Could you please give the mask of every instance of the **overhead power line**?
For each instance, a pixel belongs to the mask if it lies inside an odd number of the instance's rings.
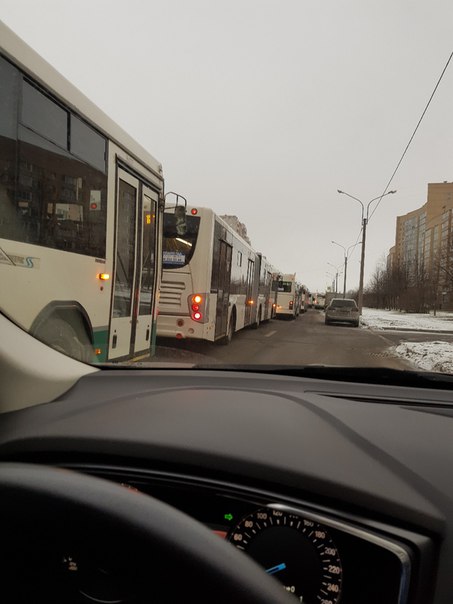
[[[453,56],[453,51],[449,57],[439,78],[431,95],[411,136],[403,152],[401,157],[398,162],[396,167],[391,176],[386,186],[375,207],[368,218],[370,219],[378,208],[382,198],[386,193],[390,186],[398,170],[399,169],[408,150],[423,119],[432,101],[448,67],[451,60]]]

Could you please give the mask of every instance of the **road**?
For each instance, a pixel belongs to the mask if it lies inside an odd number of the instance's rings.
[[[280,320],[273,320],[261,325],[258,329],[245,329],[235,334],[232,342],[227,346],[212,343],[192,341],[158,340],[157,357],[153,360],[166,362],[170,361],[203,364],[233,364],[237,365],[256,364],[281,364],[298,365],[313,364],[379,367],[388,367],[398,369],[414,368],[390,352],[390,347],[398,344],[400,339],[405,339],[403,334],[398,338],[390,338],[386,332],[378,332],[364,328],[355,328],[348,325],[324,325],[324,312],[315,310],[310,310],[292,321]]]

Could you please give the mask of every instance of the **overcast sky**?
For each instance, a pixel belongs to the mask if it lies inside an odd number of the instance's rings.
[[[0,18],[131,135],[163,163],[167,189],[182,193],[191,205],[210,206],[219,214],[235,214],[246,224],[253,246],[264,253],[282,272],[294,272],[313,290],[323,290],[335,271],[329,264],[342,265],[344,251],[330,242],[334,240],[346,247],[356,242],[360,229],[360,204],[337,193],[339,188],[367,203],[383,191],[453,49],[453,0],[0,0]],[[453,181],[453,61],[391,187],[399,192],[383,199],[367,230],[366,276],[394,243],[396,217],[425,203],[428,182]],[[358,247],[349,262],[348,288],[357,287],[360,255]]]

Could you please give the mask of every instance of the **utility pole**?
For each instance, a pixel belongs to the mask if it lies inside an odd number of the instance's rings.
[[[343,295],[343,300],[346,296],[347,273],[347,268],[349,255],[350,251],[351,250],[358,245],[362,243],[361,241],[357,242],[346,249],[345,246],[342,245],[334,241],[331,241],[331,243],[336,245],[340,247],[344,250],[344,272]]]
[[[359,314],[362,315],[363,299],[363,290],[364,274],[365,252],[366,237],[367,217],[362,217],[362,243],[361,252],[360,275],[359,283],[358,302]]]
[[[369,220],[369,210],[371,203],[382,198],[387,195],[396,193],[396,190],[390,191],[372,199],[366,206],[366,210],[363,202],[358,198],[340,190],[336,190],[339,194],[343,194],[355,200],[360,203],[361,207],[362,240],[361,259],[360,277],[358,297],[358,306],[360,315],[362,314],[363,300],[363,289],[364,273],[365,255],[366,233],[367,224]]]

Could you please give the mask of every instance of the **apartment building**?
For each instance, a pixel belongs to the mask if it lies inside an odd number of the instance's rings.
[[[419,208],[397,217],[396,226],[395,244],[389,251],[387,262],[388,267],[394,268],[398,267],[404,271],[409,287],[424,286],[434,288],[434,296],[438,307],[448,308],[453,307],[453,235],[452,231],[453,193],[453,182],[446,182],[440,183],[428,183],[427,202]]]

